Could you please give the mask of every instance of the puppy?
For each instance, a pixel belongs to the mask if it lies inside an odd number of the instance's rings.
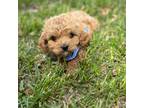
[[[64,13],[57,16],[52,17],[46,20],[39,40],[39,46],[44,52],[45,53],[49,55],[52,60],[57,60],[63,64],[66,60],[67,65],[66,70],[66,72],[72,72],[77,67],[77,63],[85,57],[85,52],[86,48],[92,37],[93,32],[98,28],[99,24],[97,20],[90,16],[86,13],[82,11],[71,11],[73,12]]]

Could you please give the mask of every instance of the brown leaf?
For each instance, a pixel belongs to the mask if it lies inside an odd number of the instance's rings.
[[[33,89],[27,88],[26,88],[24,92],[26,95],[31,95],[33,93],[32,90]]]
[[[109,14],[110,10],[110,8],[104,7],[106,8],[102,8],[101,7],[100,12],[102,16],[107,16]]]
[[[113,69],[112,72],[113,77],[115,77],[117,74],[116,69]]]

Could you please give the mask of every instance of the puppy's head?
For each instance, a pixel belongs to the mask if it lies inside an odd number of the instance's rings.
[[[86,45],[87,45],[90,40],[92,36],[93,30],[95,29],[96,25],[96,20],[93,19],[93,20],[88,21],[88,19],[85,23],[84,21],[80,22],[75,20],[71,20],[66,18],[67,19],[64,19],[60,17],[61,18],[58,18],[48,19],[45,24],[43,31],[39,40],[39,44],[40,48],[42,48],[44,52],[49,54],[53,57],[65,57],[73,52],[74,50],[75,49],[81,46],[82,47]]]

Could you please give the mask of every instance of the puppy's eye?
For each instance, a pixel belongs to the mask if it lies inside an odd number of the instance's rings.
[[[48,41],[47,39],[44,39],[44,43],[45,45],[49,42]]]
[[[70,38],[72,38],[77,35],[73,32],[70,32]]]
[[[51,35],[50,40],[55,41],[56,41],[57,37],[56,39],[56,36],[52,36]]]

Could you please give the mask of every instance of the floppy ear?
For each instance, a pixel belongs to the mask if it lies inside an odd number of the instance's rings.
[[[47,37],[45,32],[42,32],[40,37],[38,45],[40,49],[41,48],[45,53],[48,52],[48,44],[47,46],[48,42]]]
[[[88,44],[92,37],[92,35],[95,29],[96,30],[99,26],[99,24],[97,20],[89,16],[87,19],[80,24],[80,30],[81,28],[80,32],[81,30],[80,39],[80,44],[81,46],[85,46],[88,45]]]
[[[83,21],[87,24],[90,25],[91,30],[93,31],[98,29],[100,25],[97,19],[94,18],[90,16],[88,16],[87,20]]]

